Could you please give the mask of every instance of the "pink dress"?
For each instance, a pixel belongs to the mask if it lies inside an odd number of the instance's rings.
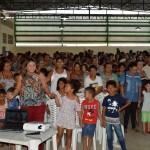
[[[72,100],[68,99],[65,95],[63,98],[62,96],[62,102],[59,113],[58,112],[57,122],[56,120],[56,125],[62,128],[69,129],[74,129],[75,127],[75,123],[76,113],[77,111],[81,111],[81,108],[79,102],[78,104],[76,100]]]

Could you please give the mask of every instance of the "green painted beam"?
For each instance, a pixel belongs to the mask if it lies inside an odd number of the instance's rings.
[[[150,35],[150,31],[131,31],[133,32],[129,31],[109,31],[109,33],[121,33],[119,34],[126,33],[144,33],[148,34],[149,33]],[[67,33],[79,33],[77,32],[82,33],[106,33],[106,31],[65,31],[65,30],[62,32]],[[43,34],[43,32],[47,33],[50,32],[48,33],[59,32],[60,34],[60,31],[16,31],[17,32],[28,32],[32,33],[33,32],[33,33],[42,32]]]
[[[16,27],[15,22],[16,24],[16,14],[14,17],[14,32],[15,42],[16,40]]]
[[[106,23],[106,21],[104,20],[94,20],[90,21],[80,20],[66,20],[65,23],[73,23],[77,22],[80,23],[78,22],[85,23],[96,23],[94,22],[101,23]],[[122,24],[127,23],[131,23],[129,24],[134,23],[138,23],[149,24],[149,22],[134,21],[131,20],[130,22],[124,21],[119,21],[117,22],[109,20],[110,25],[112,23],[124,23]],[[60,23],[60,20],[50,20],[52,21],[46,20],[41,21],[43,20],[39,21],[34,21],[35,22],[39,23],[40,22],[40,23],[43,22],[51,22],[52,24],[52,22],[56,23]],[[19,22],[28,23],[30,22],[33,23],[33,21],[34,20],[30,21],[26,20],[28,21],[16,21],[16,25],[18,22],[21,23]]]
[[[107,16],[106,23],[107,23],[106,30],[107,35],[106,36],[106,41],[108,47],[109,39],[109,21]]]
[[[65,24],[64,27],[83,27],[81,26],[86,27],[106,27],[106,25],[97,24],[93,25],[95,24],[85,24],[87,25],[83,24],[84,25],[80,24],[71,24],[73,25],[69,24]],[[28,27],[26,26],[32,27],[36,27],[34,26],[39,27],[37,26],[42,27],[40,26],[44,27],[42,26],[47,27],[48,26],[53,27],[57,27],[55,26],[59,27],[61,25],[59,24],[40,24],[42,25],[35,24],[29,25],[25,24],[27,25],[16,25],[16,27],[20,26],[24,26]],[[110,23],[109,27],[118,27],[116,28],[121,27],[136,27],[137,25],[136,24],[132,25],[127,24],[129,25],[122,24],[118,25],[119,24],[115,25],[111,25]],[[150,27],[150,25],[146,25],[138,24],[138,26],[143,27]]]
[[[108,36],[107,32],[106,34],[91,34],[93,35],[89,34],[67,34],[67,36],[64,32],[63,35],[65,37],[86,37],[87,36],[94,37],[92,36],[97,37],[106,37],[107,36],[108,38]],[[60,34],[52,34],[54,35],[50,34],[52,35],[48,34],[50,35],[45,34],[45,35],[40,34],[36,35],[23,35],[19,34],[21,35],[16,34],[16,36],[25,37],[54,37],[61,36],[61,32]],[[146,37],[150,37],[150,35],[110,35],[109,33],[109,37]],[[106,39],[107,42],[107,37]]]

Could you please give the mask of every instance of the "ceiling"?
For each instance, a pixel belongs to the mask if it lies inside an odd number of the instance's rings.
[[[32,46],[41,44],[42,45],[58,45],[62,46],[69,45],[84,45],[84,44],[104,46],[119,45],[150,45],[150,0],[85,0],[33,0],[6,0],[0,2],[0,9],[3,15],[8,16],[14,16],[14,21],[15,39],[16,45],[25,46],[33,45]]]
[[[112,9],[130,10],[145,10],[149,11],[150,9],[150,1],[148,0],[12,0],[1,0],[0,4],[1,6],[1,10],[41,10],[60,9],[89,9],[90,6],[90,9]]]

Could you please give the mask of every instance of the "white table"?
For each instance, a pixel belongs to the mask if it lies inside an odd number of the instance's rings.
[[[9,131],[0,131],[0,142],[8,143],[13,144],[17,145],[16,146],[16,150],[21,150],[21,146],[24,145],[22,146],[26,146],[30,149],[28,150],[38,150],[38,146],[42,143],[46,141],[46,149],[49,150],[50,137],[51,139],[52,137],[53,146],[53,150],[57,150],[57,146],[56,139],[57,130],[55,128],[51,128],[51,129],[44,131],[46,132],[41,132],[40,135],[27,135],[31,137],[27,137],[25,136],[26,132],[25,131],[21,132],[11,131],[7,132]]]

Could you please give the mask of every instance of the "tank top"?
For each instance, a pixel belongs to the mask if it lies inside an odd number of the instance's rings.
[[[0,79],[0,83],[4,82],[5,84],[5,88],[3,88],[7,91],[10,87],[14,87],[15,81],[14,79],[9,79],[5,78],[3,71],[2,73],[2,78]],[[14,77],[12,71],[11,74],[12,72],[12,77]]]
[[[21,89],[20,96],[20,106],[38,106],[42,104],[43,102],[44,104],[45,93],[42,87],[41,79],[40,78],[38,74],[31,75],[27,74],[25,75],[27,76],[23,76]]]
[[[93,100],[92,104],[91,102],[88,102],[88,100],[84,100],[82,103],[84,113],[83,111],[83,123],[90,124],[96,124],[98,115],[98,110],[99,102],[97,100]]]
[[[64,69],[63,73],[59,74],[57,73],[55,69],[54,69],[51,79],[51,92],[56,92],[57,90],[57,83],[60,78],[67,78],[67,73],[65,69]]]

